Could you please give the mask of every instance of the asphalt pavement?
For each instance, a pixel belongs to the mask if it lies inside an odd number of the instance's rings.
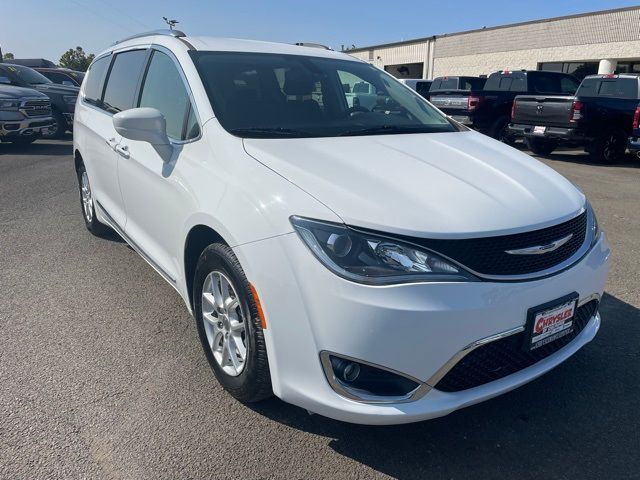
[[[30,146],[0,145],[0,479],[69,478],[243,478],[285,478],[560,479],[640,479],[640,159],[613,166],[594,165],[580,152],[562,152],[543,160],[582,188],[591,200],[613,249],[612,267],[606,295],[601,306],[603,325],[596,339],[552,372],[506,395],[432,421],[393,427],[357,426],[330,420],[274,399],[249,407],[236,402],[216,383],[201,350],[194,323],[176,292],[120,238],[96,239],[83,226],[69,141],[38,141]]]

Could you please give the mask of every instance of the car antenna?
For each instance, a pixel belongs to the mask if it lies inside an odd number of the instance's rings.
[[[174,30],[173,29],[178,22],[179,24],[179,21],[174,19],[171,19],[171,20],[166,17],[163,16],[164,21],[169,25],[170,30]]]

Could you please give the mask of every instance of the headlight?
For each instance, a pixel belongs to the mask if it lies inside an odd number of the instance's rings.
[[[77,99],[77,96],[63,96],[63,99],[66,103],[71,104],[75,104]]]
[[[379,235],[356,231],[344,225],[307,219],[293,216],[290,220],[300,237],[313,253],[325,266],[338,275],[355,282],[371,284],[388,284],[427,281],[477,281],[475,277],[458,266],[430,251],[408,243]]]
[[[11,111],[17,111],[20,105],[20,101],[18,100],[14,100],[0,99],[0,110]]]
[[[590,235],[591,243],[592,247],[597,241],[599,236],[600,230],[597,218],[594,210],[589,201],[587,201],[586,204],[588,219],[587,225],[590,231],[586,233]]]

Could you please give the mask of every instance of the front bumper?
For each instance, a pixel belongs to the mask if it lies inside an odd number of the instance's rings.
[[[509,130],[513,135],[522,137],[546,139],[551,140],[557,140],[567,142],[577,143],[585,140],[584,135],[577,128],[558,127],[546,126],[544,133],[534,133],[535,125],[516,124],[512,122],[509,126]]]
[[[601,320],[596,314],[573,341],[555,353],[533,365],[501,379],[459,392],[447,393],[432,388],[436,379],[466,347],[486,338],[523,327],[528,309],[575,291],[582,301],[602,294],[608,271],[609,248],[603,234],[583,259],[569,269],[548,278],[523,282],[422,283],[388,286],[375,286],[356,284],[335,276],[310,253],[294,233],[234,248],[251,282],[256,286],[266,316],[267,326],[265,333],[274,393],[285,401],[329,417],[349,422],[369,424],[393,424],[413,422],[445,415],[457,409],[488,399],[528,382],[562,362],[594,337]],[[365,403],[341,396],[332,389],[322,368],[319,355],[324,350],[376,364],[416,379],[428,386],[426,394],[413,401],[381,404]]]
[[[38,136],[54,124],[52,117],[35,117],[33,118],[26,118],[18,120],[14,120],[0,121],[0,140],[5,139],[7,140],[11,138],[22,137]]]

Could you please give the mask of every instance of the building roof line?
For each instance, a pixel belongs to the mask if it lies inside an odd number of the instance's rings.
[[[526,21],[489,27],[485,27],[449,33],[433,35],[406,40],[378,44],[350,49],[342,50],[346,53],[363,52],[373,49],[390,47],[418,43],[439,38],[449,37],[488,31],[522,26],[540,23],[547,23],[562,20],[614,13],[627,11],[640,10],[640,6],[631,6],[604,10],[594,11],[568,15]]]

